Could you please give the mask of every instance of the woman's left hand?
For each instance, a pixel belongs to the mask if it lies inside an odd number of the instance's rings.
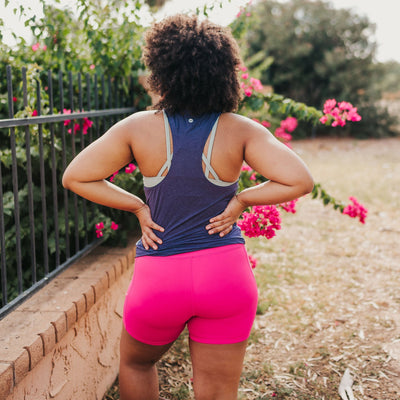
[[[142,233],[142,244],[147,251],[150,247],[157,251],[158,248],[157,243],[162,245],[162,241],[154,232],[154,230],[164,232],[164,228],[157,224],[152,220],[150,209],[148,205],[144,205],[138,209],[135,213],[139,221]]]
[[[224,211],[220,214],[210,219],[210,224],[206,225],[209,235],[219,233],[219,236],[222,237],[229,233],[232,229],[234,224],[238,219],[242,213],[247,207],[237,199],[236,194],[230,201]]]

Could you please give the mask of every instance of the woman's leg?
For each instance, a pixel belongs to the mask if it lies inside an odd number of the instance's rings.
[[[172,343],[160,346],[150,345],[140,342],[130,336],[128,332],[123,327],[120,345],[120,369],[119,374],[120,400],[159,400],[159,395],[158,376],[155,364],[170,347]]]
[[[195,396],[196,400],[237,400],[237,396],[240,378],[242,370],[247,341],[230,344],[205,344],[190,340],[190,347],[193,370],[193,383]]]

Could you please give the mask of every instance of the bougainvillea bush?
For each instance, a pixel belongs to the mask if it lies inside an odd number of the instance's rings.
[[[70,11],[60,8],[56,4],[50,5],[41,0],[44,10],[44,18],[27,18],[22,9],[18,10],[35,36],[31,44],[20,38],[17,48],[9,49],[1,43],[1,60],[18,68],[23,65],[28,69],[28,100],[26,105],[17,90],[13,99],[16,117],[29,117],[37,115],[36,92],[36,81],[49,69],[53,69],[55,74],[62,70],[65,80],[68,73],[104,73],[124,81],[132,78],[136,80],[143,71],[141,56],[142,35],[145,28],[141,23],[140,12],[143,2],[136,0],[132,8],[126,7],[126,2],[119,0],[109,0],[104,10],[98,7],[98,2],[93,0],[77,0],[79,19]],[[251,69],[251,64],[244,66],[238,72],[243,92],[243,97],[238,112],[255,120],[270,130],[277,138],[290,147],[299,122],[312,125],[342,126],[348,123],[357,123],[361,118],[356,108],[344,99],[328,99],[322,111],[273,92],[273,88],[265,87],[258,77],[257,71]],[[281,227],[280,212],[295,213],[296,200],[285,204],[253,207],[245,211],[239,223],[245,235],[260,236],[271,239]],[[121,211],[95,207],[88,227],[95,237],[121,242],[125,240],[129,231],[134,227],[138,228],[135,217]],[[317,182],[311,195],[325,204],[329,204],[342,213],[365,222],[367,211],[351,193],[350,203],[345,205],[326,192],[321,184]],[[115,173],[108,179],[143,198],[143,181],[139,170],[133,163]],[[86,136],[99,127],[89,119],[67,120],[64,124],[67,133],[78,141],[81,135],[75,134],[81,131]],[[239,184],[240,190],[264,182],[264,178],[244,164]],[[240,41],[248,27],[245,22],[246,14],[245,9],[231,25],[234,36]],[[145,109],[150,103],[150,98],[136,85],[134,102],[138,109]],[[44,83],[41,87],[41,115],[48,113],[49,97]],[[49,154],[51,146],[49,129],[43,126],[45,154]],[[1,149],[1,160],[5,168],[9,168],[10,158],[8,149]],[[0,102],[0,116],[8,115],[3,105],[7,102]],[[262,64],[266,69],[272,62],[267,56]],[[118,8],[120,15],[109,14],[105,11]],[[22,144],[24,132],[17,130],[17,142],[20,134]],[[58,176],[62,174],[62,164],[58,163]],[[9,201],[10,208],[9,212],[12,216],[12,201]],[[23,155],[23,144],[17,154]],[[70,113],[69,108],[64,108],[63,113]],[[207,6],[202,11],[207,15]],[[0,82],[5,93],[4,82]],[[32,131],[34,139],[37,132]],[[76,89],[72,94],[76,97]],[[122,25],[121,18],[125,21]]]

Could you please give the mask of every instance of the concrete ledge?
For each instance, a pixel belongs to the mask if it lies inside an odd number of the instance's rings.
[[[132,276],[135,251],[133,239],[126,248],[109,248],[101,246],[72,265],[0,322],[0,400],[41,400],[50,399],[63,400],[80,399],[84,400],[101,399],[108,388],[117,377],[119,360],[119,341],[122,325],[122,316],[124,297]]]

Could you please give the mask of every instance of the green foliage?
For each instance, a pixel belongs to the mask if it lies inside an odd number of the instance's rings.
[[[71,8],[48,4],[41,0],[44,16],[27,18],[26,9],[22,7],[15,10],[30,28],[35,38],[30,46],[20,37],[18,47],[11,49],[0,42],[0,62],[13,65],[14,110],[16,118],[30,118],[35,110],[43,115],[60,113],[62,107],[79,111],[94,107],[93,72],[105,77],[99,96],[104,99],[106,108],[111,97],[117,97],[121,106],[135,105],[139,109],[145,109],[151,100],[137,80],[142,73],[141,50],[144,29],[138,17],[143,2],[137,0],[130,2],[119,0],[77,0],[78,16]],[[72,254],[85,245],[87,232],[90,240],[96,236],[95,225],[101,222],[106,226],[102,231],[104,239],[120,244],[126,241],[128,233],[138,229],[137,218],[125,212],[92,205],[70,193],[66,196],[61,184],[63,170],[74,154],[89,142],[81,128],[74,132],[74,126],[84,123],[81,118],[66,123],[46,124],[0,131],[0,160],[2,168],[3,207],[5,220],[8,293],[10,301],[17,293],[16,251],[17,241],[12,175],[12,156],[10,148],[10,134],[15,135],[21,233],[20,234],[23,271],[23,286],[27,287],[36,279],[41,279],[45,273],[45,259],[49,255],[49,269],[56,267],[56,240],[60,243],[60,261],[67,259],[66,242],[70,241]],[[283,117],[292,116],[305,124],[316,126],[322,114],[318,109],[280,94],[254,91],[251,96],[245,96],[241,102],[239,112],[245,115],[267,120],[276,128]],[[248,54],[248,65],[256,78],[265,77],[265,70],[271,80],[279,54],[268,53],[266,57],[263,49],[253,49]],[[114,183],[144,198],[142,178],[137,168],[132,174],[122,170],[114,177]],[[244,13],[231,24],[234,35],[241,41],[259,32],[248,24],[250,20]],[[8,118],[7,92],[5,70],[0,69],[0,118]],[[36,243],[37,277],[33,277],[31,269],[31,245],[30,216],[28,204],[33,204],[33,235]],[[240,189],[264,182],[265,178],[244,170],[240,180]],[[102,134],[116,120],[96,118],[88,134]],[[313,196],[343,212],[343,208],[317,184]],[[54,91],[54,101],[51,105],[47,86],[56,88],[59,76],[48,77],[49,69],[62,73],[61,77],[65,92]],[[31,199],[28,188],[30,177],[27,168],[27,158],[31,158],[33,190]],[[43,248],[45,226],[43,220],[43,212],[47,212],[48,248]],[[26,99],[23,94],[21,68],[25,66],[27,80]],[[221,1],[196,11],[205,15]],[[57,182],[56,194],[52,189],[53,171]],[[90,93],[82,105],[79,93]],[[118,231],[111,229],[112,221],[119,225]],[[46,184],[43,195],[40,189],[43,179]],[[295,90],[293,98],[303,99]],[[76,77],[82,77],[80,89]],[[287,73],[287,80],[296,78]],[[31,144],[25,144],[28,136]],[[322,80],[319,85],[328,84]],[[303,47],[303,57],[307,49]],[[295,79],[293,87],[298,87]],[[39,93],[41,101],[36,100]],[[295,0],[300,4],[304,0]]]
[[[335,9],[325,1],[293,0],[284,3],[273,0],[262,0],[250,8],[251,16],[243,13],[240,18],[250,24],[245,37],[245,59],[253,60],[256,56],[262,64],[263,58],[258,54],[264,54],[264,59],[274,59],[269,68],[264,68],[261,77],[263,82],[272,86],[276,92],[320,109],[327,98],[335,98],[339,101],[345,100],[359,107],[359,111],[375,109],[373,113],[362,113],[365,125],[350,126],[339,130],[341,135],[354,135],[364,129],[363,136],[381,136],[383,130],[388,135],[394,134],[391,123],[382,124],[381,117],[386,113],[376,105],[376,100],[380,98],[382,88],[373,83],[379,68],[373,63],[376,45],[371,39],[376,28],[366,17],[345,9]],[[379,120],[380,132],[366,128],[371,124],[375,125]],[[319,131],[323,133],[332,132],[321,127]],[[235,27],[241,23],[236,21],[233,25]]]
[[[397,94],[398,99],[400,96],[400,63],[395,61],[384,62],[375,64],[376,74],[373,84],[376,88],[375,90],[378,92],[388,93],[393,94]]]
[[[340,202],[330,195],[325,191],[320,183],[316,183],[311,193],[312,199],[316,199],[320,198],[325,206],[329,204],[336,210],[343,212],[345,206]]]
[[[66,198],[60,181],[65,166],[77,152],[89,142],[88,136],[94,136],[105,131],[116,121],[112,118],[96,118],[86,137],[82,129],[83,118],[71,122],[37,125],[0,130],[0,156],[2,180],[7,269],[7,288],[8,302],[18,294],[17,281],[17,236],[20,240],[23,288],[28,288],[34,281],[42,279],[46,272],[47,257],[50,271],[68,258],[66,242],[70,243],[70,256],[96,238],[95,225],[100,222],[105,223],[104,238],[122,244],[127,238],[128,232],[138,229],[136,218],[116,210],[95,206],[71,193]],[[134,105],[143,109],[149,104],[149,98],[137,81],[142,67],[140,59],[140,48],[143,29],[138,23],[137,13],[140,6],[139,2],[127,7],[126,2],[118,1],[107,2],[94,1],[80,1],[79,16],[71,11],[42,3],[44,14],[43,18],[33,17],[26,20],[26,25],[30,27],[35,36],[33,48],[21,38],[18,47],[11,49],[1,43],[1,60],[12,65],[13,105],[15,118],[30,118],[34,111],[43,115],[60,113],[61,95],[58,89],[58,75],[49,78],[47,70],[62,71],[64,109],[94,108],[94,71],[99,74],[99,87],[98,98],[102,107],[102,97],[106,107],[111,106],[111,98],[119,100],[113,107]],[[18,185],[18,198],[20,229],[19,236],[16,231],[16,208],[14,202],[12,175],[12,152],[10,148],[10,135],[15,136]],[[0,72],[0,118],[8,118],[7,89],[4,67]],[[121,175],[121,183],[126,189],[141,194],[142,182],[135,174],[125,178]],[[36,278],[33,274],[31,253],[32,233],[35,246]],[[26,98],[23,93],[21,67],[26,67]],[[53,106],[50,103],[48,87],[51,83],[54,89]],[[120,228],[117,232],[109,228],[112,221],[118,222]],[[122,8],[118,13],[103,10],[113,6]],[[53,171],[56,179],[56,194],[52,191]],[[17,12],[23,19],[27,10],[18,8]],[[30,175],[32,180],[32,199],[28,190]],[[79,89],[78,78],[81,73],[85,73]],[[56,241],[59,242],[60,254],[56,255]],[[30,160],[32,173],[28,174],[28,156]],[[29,204],[33,204],[33,216],[29,211]],[[85,94],[82,106],[79,93]],[[103,88],[101,82],[101,74],[105,75]],[[45,182],[44,193],[41,189],[41,181]],[[74,133],[74,128],[78,123],[81,127]],[[33,217],[33,231],[29,222]],[[47,248],[43,246],[47,237]],[[36,100],[40,93],[40,103]],[[26,140],[29,136],[29,148]]]

